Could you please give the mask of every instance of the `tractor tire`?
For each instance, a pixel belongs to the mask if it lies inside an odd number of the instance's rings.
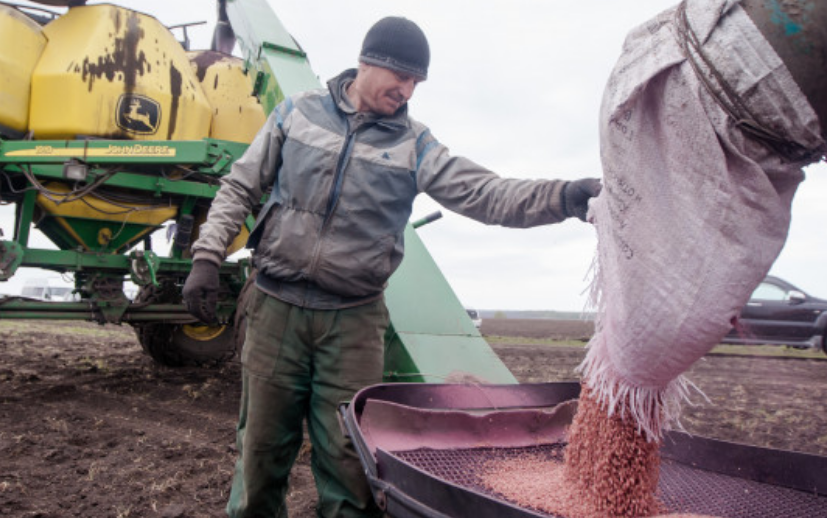
[[[235,333],[232,325],[177,324],[161,322],[132,324],[144,352],[158,364],[170,367],[198,366],[223,363],[235,355]],[[180,293],[172,282],[167,282],[158,287],[150,285],[142,287],[135,299],[135,303],[180,303]]]
[[[182,324],[151,323],[153,324],[143,324],[136,328],[136,332],[143,351],[159,364],[170,367],[199,366],[222,363],[232,358],[235,352],[235,345],[234,334],[232,326],[215,326]]]

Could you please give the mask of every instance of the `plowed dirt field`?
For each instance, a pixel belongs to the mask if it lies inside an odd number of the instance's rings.
[[[0,322],[0,516],[53,518],[72,517],[155,517],[172,518],[221,517],[226,500],[235,456],[234,433],[239,395],[239,364],[232,362],[216,368],[163,368],[142,354],[130,327],[54,322],[4,322]],[[708,354],[688,375],[710,398],[686,409],[683,424],[693,433],[741,442],[827,455],[827,359],[792,359]],[[483,322],[482,331],[503,361],[522,383],[577,380],[574,369],[585,354],[580,342],[593,332],[588,322],[490,319]],[[306,454],[301,456],[294,471],[289,505],[294,518],[312,518],[315,494]],[[549,346],[548,338],[572,340],[569,346]]]

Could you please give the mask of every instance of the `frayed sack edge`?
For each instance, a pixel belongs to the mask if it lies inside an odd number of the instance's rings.
[[[633,385],[624,380],[612,367],[605,352],[601,322],[603,311],[601,306],[600,273],[598,255],[595,254],[587,275],[590,287],[587,308],[597,308],[595,323],[595,333],[587,347],[588,351],[586,357],[575,370],[581,377],[582,381],[591,391],[602,409],[610,416],[617,414],[621,419],[633,419],[637,426],[637,431],[649,441],[660,442],[665,432],[672,430],[686,431],[679,420],[683,405],[696,406],[691,396],[696,395],[708,403],[712,403],[702,390],[694,383],[683,375],[672,380],[664,387],[646,387]],[[588,221],[594,222],[594,210],[590,207]]]
[[[619,377],[602,355],[591,353],[595,350],[591,348],[585,359],[577,368],[583,379],[583,383],[591,390],[601,408],[610,416],[617,415],[622,419],[633,419],[637,426],[637,431],[649,441],[660,442],[665,432],[674,429],[685,431],[679,420],[683,404],[695,405],[691,397],[695,392],[708,402],[710,401],[697,385],[683,375],[679,376],[671,381],[664,387],[643,387],[630,385]]]

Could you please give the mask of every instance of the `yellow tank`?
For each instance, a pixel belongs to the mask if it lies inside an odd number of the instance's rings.
[[[22,136],[28,129],[29,106],[32,72],[46,44],[46,39],[40,26],[22,13],[8,6],[0,5],[0,134],[9,137]]]
[[[210,134],[212,138],[246,143],[250,143],[267,118],[257,98],[251,94],[253,87],[249,75],[245,74],[243,60],[216,51],[199,51],[188,53],[202,89],[212,107],[212,123]]]
[[[36,139],[71,139],[85,136],[145,140],[188,140],[208,137],[211,118],[210,107],[200,87],[184,50],[169,31],[153,17],[112,5],[101,4],[73,8],[43,29],[48,43],[33,73],[29,125]]]

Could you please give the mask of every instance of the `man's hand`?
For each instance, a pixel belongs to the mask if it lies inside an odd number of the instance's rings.
[[[186,281],[182,292],[184,303],[188,312],[203,322],[210,324],[216,323],[216,316],[217,296],[219,285],[219,267],[209,260],[198,260],[193,262],[192,269]]]
[[[588,209],[588,202],[592,197],[596,197],[601,191],[602,185],[599,179],[595,178],[585,178],[567,183],[563,192],[563,205],[564,211],[567,217],[577,216],[581,221],[586,221],[586,216]]]

